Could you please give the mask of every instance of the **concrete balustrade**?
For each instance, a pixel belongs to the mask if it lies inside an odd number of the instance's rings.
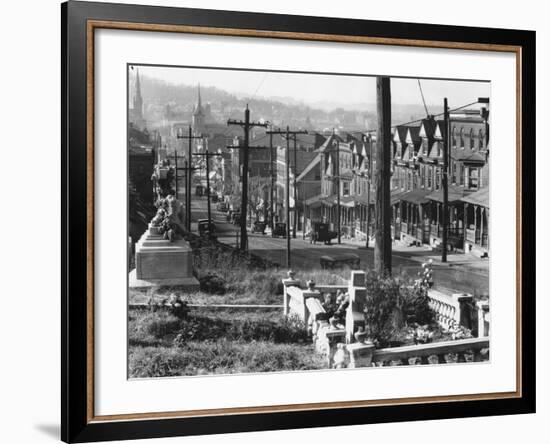
[[[447,295],[435,290],[429,290],[430,307],[435,311],[438,322],[446,329],[462,326],[478,333],[479,337],[442,342],[378,349],[371,343],[363,340],[365,326],[364,313],[367,297],[365,271],[353,270],[348,286],[336,285],[316,285],[310,282],[307,289],[301,288],[299,280],[290,271],[288,278],[282,280],[284,287],[283,305],[285,315],[297,317],[302,320],[310,333],[317,352],[325,355],[328,368],[354,368],[393,365],[411,365],[483,361],[489,359],[489,301],[474,302],[472,295],[466,294]],[[346,292],[349,302],[345,317],[345,328],[341,328],[333,321],[329,321],[328,315],[323,306],[323,298],[326,293],[335,294],[339,291]]]

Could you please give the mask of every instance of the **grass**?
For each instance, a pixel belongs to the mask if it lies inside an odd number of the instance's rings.
[[[308,338],[303,323],[295,319],[287,319],[280,313],[257,311],[252,312],[233,309],[214,310],[208,309],[194,310],[186,319],[180,319],[167,310],[149,311],[130,310],[129,323],[129,369],[130,377],[154,377],[210,374],[302,370],[325,368],[325,360],[316,354]]]
[[[211,249],[205,249],[195,259],[195,272],[200,282],[207,276],[216,276],[225,284],[221,293],[202,290],[193,292],[183,291],[177,288],[154,288],[147,290],[129,288],[129,303],[147,303],[151,298],[157,302],[173,293],[179,296],[189,304],[251,304],[274,305],[282,304],[282,294],[283,290],[282,279],[286,277],[286,272],[282,270],[272,269],[263,270],[250,268],[247,264],[223,251],[216,256]],[[344,269],[336,271],[313,269],[296,276],[304,282],[310,279],[319,284],[332,285],[346,285],[350,277],[350,269]]]
[[[225,374],[280,371],[309,370],[326,368],[325,361],[314,352],[312,345],[281,344],[263,341],[244,342],[223,339],[213,342],[206,342],[192,341],[186,343],[184,347],[149,347],[131,348],[129,356],[129,372],[131,378],[204,375],[211,374]]]

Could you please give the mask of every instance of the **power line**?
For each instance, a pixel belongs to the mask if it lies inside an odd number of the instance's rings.
[[[420,92],[423,103],[426,113],[427,116],[429,116],[429,112],[426,104],[423,92],[421,84],[420,79],[417,79]]]
[[[423,121],[425,119],[423,118],[422,118],[414,120],[404,123],[396,124],[391,126],[391,128],[394,128],[398,126],[407,126],[415,123],[419,123]],[[450,113],[461,110],[468,107],[479,103],[479,100],[474,101],[476,102],[472,102],[468,104],[449,110],[449,114]],[[444,112],[436,114],[434,114],[433,117],[439,117],[444,115]],[[374,129],[372,130],[367,130],[365,131],[366,133],[375,132],[378,130]]]

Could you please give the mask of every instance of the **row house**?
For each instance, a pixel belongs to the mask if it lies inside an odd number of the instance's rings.
[[[409,244],[420,244],[425,243],[435,246],[441,242],[443,221],[443,191],[442,186],[444,121],[429,118],[421,121],[420,125],[416,127],[396,126],[393,137],[394,148],[392,181],[393,237]],[[454,244],[465,251],[486,255],[488,251],[488,200],[483,207],[480,203],[487,194],[484,190],[475,204],[466,201],[471,194],[485,189],[489,183],[488,146],[488,132],[487,115],[469,113],[462,116],[451,116],[450,124],[449,187],[449,210],[448,235]]]
[[[320,179],[320,186],[317,190],[318,194],[313,194],[305,200],[306,224],[306,230],[310,230],[313,222],[328,222],[332,230],[336,230],[339,210],[341,231],[343,236],[354,237],[366,231],[369,197],[371,207],[374,201],[374,195],[369,196],[368,190],[369,184],[369,160],[374,138],[368,134],[360,133],[333,133],[318,150],[318,155],[311,164],[316,166],[315,170],[310,166],[306,171],[309,176],[304,175],[298,178],[298,182],[305,180],[314,180],[312,171],[317,171]],[[340,197],[340,207],[338,210],[338,193]]]
[[[286,158],[287,142],[284,136],[279,134],[269,134],[264,131],[251,131],[248,156],[249,170],[249,208],[251,212],[255,212],[255,219],[270,221],[270,211],[274,211],[274,221],[286,221],[285,200],[286,174]],[[296,135],[296,141],[292,138],[289,142],[289,168],[291,217],[290,224],[294,224],[295,214],[299,223],[302,211],[300,204],[304,197],[299,194],[309,191],[303,190],[297,183],[296,196],[294,190],[294,178],[299,176],[310,164],[317,155],[316,150],[325,142],[325,137],[316,132],[305,134]],[[234,199],[240,203],[243,149],[233,149],[231,157],[233,193]],[[239,137],[234,139],[234,145],[242,145],[243,140]],[[270,205],[272,184],[274,184],[273,195],[273,206]]]

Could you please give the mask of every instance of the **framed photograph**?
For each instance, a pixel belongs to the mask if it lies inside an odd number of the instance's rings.
[[[535,412],[535,32],[524,31],[69,1],[62,5],[62,240],[62,440],[80,442],[526,413]]]

